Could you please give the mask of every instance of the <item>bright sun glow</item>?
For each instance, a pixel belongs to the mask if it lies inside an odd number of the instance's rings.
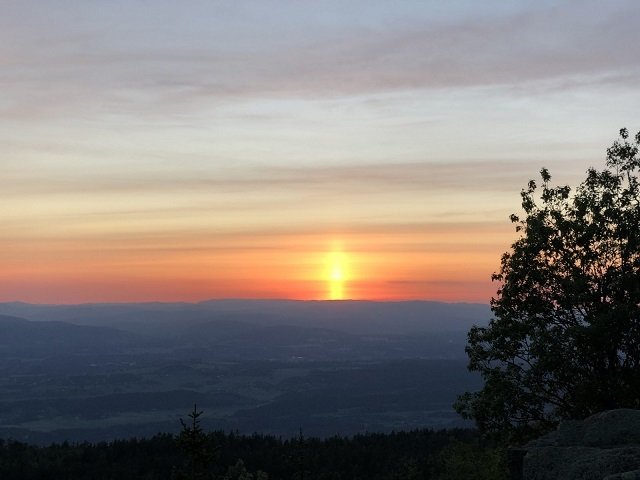
[[[343,252],[337,251],[333,251],[327,255],[327,266],[329,289],[329,299],[334,300],[340,300],[345,298],[345,290],[344,286],[346,279],[346,256]]]

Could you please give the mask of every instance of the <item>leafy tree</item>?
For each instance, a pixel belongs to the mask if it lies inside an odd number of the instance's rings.
[[[552,428],[559,420],[585,417],[602,410],[621,407],[640,408],[640,155],[640,132],[631,140],[626,129],[621,129],[619,138],[607,151],[607,168],[601,171],[590,168],[585,179],[573,193],[569,186],[552,186],[549,171],[541,169],[541,186],[533,181],[521,192],[524,216],[510,215],[520,236],[502,257],[500,270],[491,277],[502,284],[490,304],[494,317],[487,327],[473,326],[468,335],[469,370],[480,372],[486,383],[481,391],[460,396],[455,407],[463,416],[474,419],[481,431],[498,433],[516,441]]]

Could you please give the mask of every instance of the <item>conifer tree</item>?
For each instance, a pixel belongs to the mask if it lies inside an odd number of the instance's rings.
[[[181,418],[182,429],[177,439],[178,446],[187,456],[184,468],[179,471],[174,472],[174,477],[178,480],[186,479],[191,480],[208,479],[213,478],[209,468],[213,458],[213,453],[209,445],[208,437],[200,425],[200,418],[203,412],[198,410],[195,403],[194,408],[189,414],[190,421],[186,422]]]

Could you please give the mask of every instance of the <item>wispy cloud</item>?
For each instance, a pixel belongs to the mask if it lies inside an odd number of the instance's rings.
[[[495,85],[521,85],[552,81],[549,89],[596,81],[618,86],[635,87],[640,73],[640,52],[631,47],[636,42],[640,5],[636,2],[588,2],[577,6],[569,1],[503,14],[430,21],[428,7],[417,9],[415,18],[395,18],[387,23],[365,16],[360,22],[337,22],[329,27],[305,14],[291,21],[300,23],[297,28],[288,28],[278,16],[267,17],[251,31],[243,20],[257,20],[240,4],[220,20],[215,8],[196,4],[193,13],[209,17],[209,27],[188,31],[188,24],[167,22],[177,10],[165,3],[158,7],[166,16],[152,15],[144,25],[134,25],[122,20],[124,26],[110,32],[109,23],[123,18],[114,4],[101,21],[102,9],[61,24],[21,23],[21,31],[10,27],[16,16],[26,20],[30,15],[42,18],[42,12],[14,6],[14,16],[8,15],[1,22],[4,32],[0,86],[10,94],[2,107],[6,115],[32,115],[38,112],[76,112],[80,109],[119,111],[132,105],[152,111],[183,109],[257,97],[304,97],[356,95],[398,90],[441,89]],[[343,7],[346,16],[362,15],[362,11]],[[176,37],[172,41],[161,33],[163,28]],[[271,2],[275,12],[288,8]],[[231,27],[223,27],[222,20],[234,22]],[[8,35],[16,35],[21,41],[11,41]]]
[[[370,164],[335,166],[280,166],[266,165],[225,169],[224,167],[210,171],[148,171],[132,169],[126,172],[75,172],[71,171],[17,172],[5,175],[0,181],[5,196],[27,196],[86,194],[102,195],[128,193],[143,195],[149,193],[209,192],[213,194],[230,194],[282,192],[331,193],[346,195],[369,194],[380,194],[384,192],[458,192],[463,191],[514,192],[514,185],[523,185],[534,172],[529,164],[523,164],[520,169],[514,167],[513,161],[477,161]]]

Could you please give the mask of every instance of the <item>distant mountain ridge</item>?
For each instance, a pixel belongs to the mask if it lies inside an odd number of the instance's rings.
[[[337,301],[258,300],[228,299],[224,300],[211,300],[195,303],[105,303],[70,305],[45,305],[16,302],[0,303],[0,314],[13,315],[31,320],[62,321],[82,325],[118,327],[135,324],[148,327],[150,322],[157,328],[176,321],[193,323],[200,322],[227,320],[265,326],[286,325],[329,329],[354,334],[409,334],[419,332],[449,332],[466,331],[474,324],[486,324],[490,317],[489,305],[472,303],[449,303],[429,301],[406,301],[392,302],[351,300]]]
[[[103,326],[87,326],[58,321],[34,321],[14,316],[0,314],[0,356],[4,357],[10,355],[46,356],[63,352],[76,354],[84,352],[117,351],[141,341],[135,334]]]

